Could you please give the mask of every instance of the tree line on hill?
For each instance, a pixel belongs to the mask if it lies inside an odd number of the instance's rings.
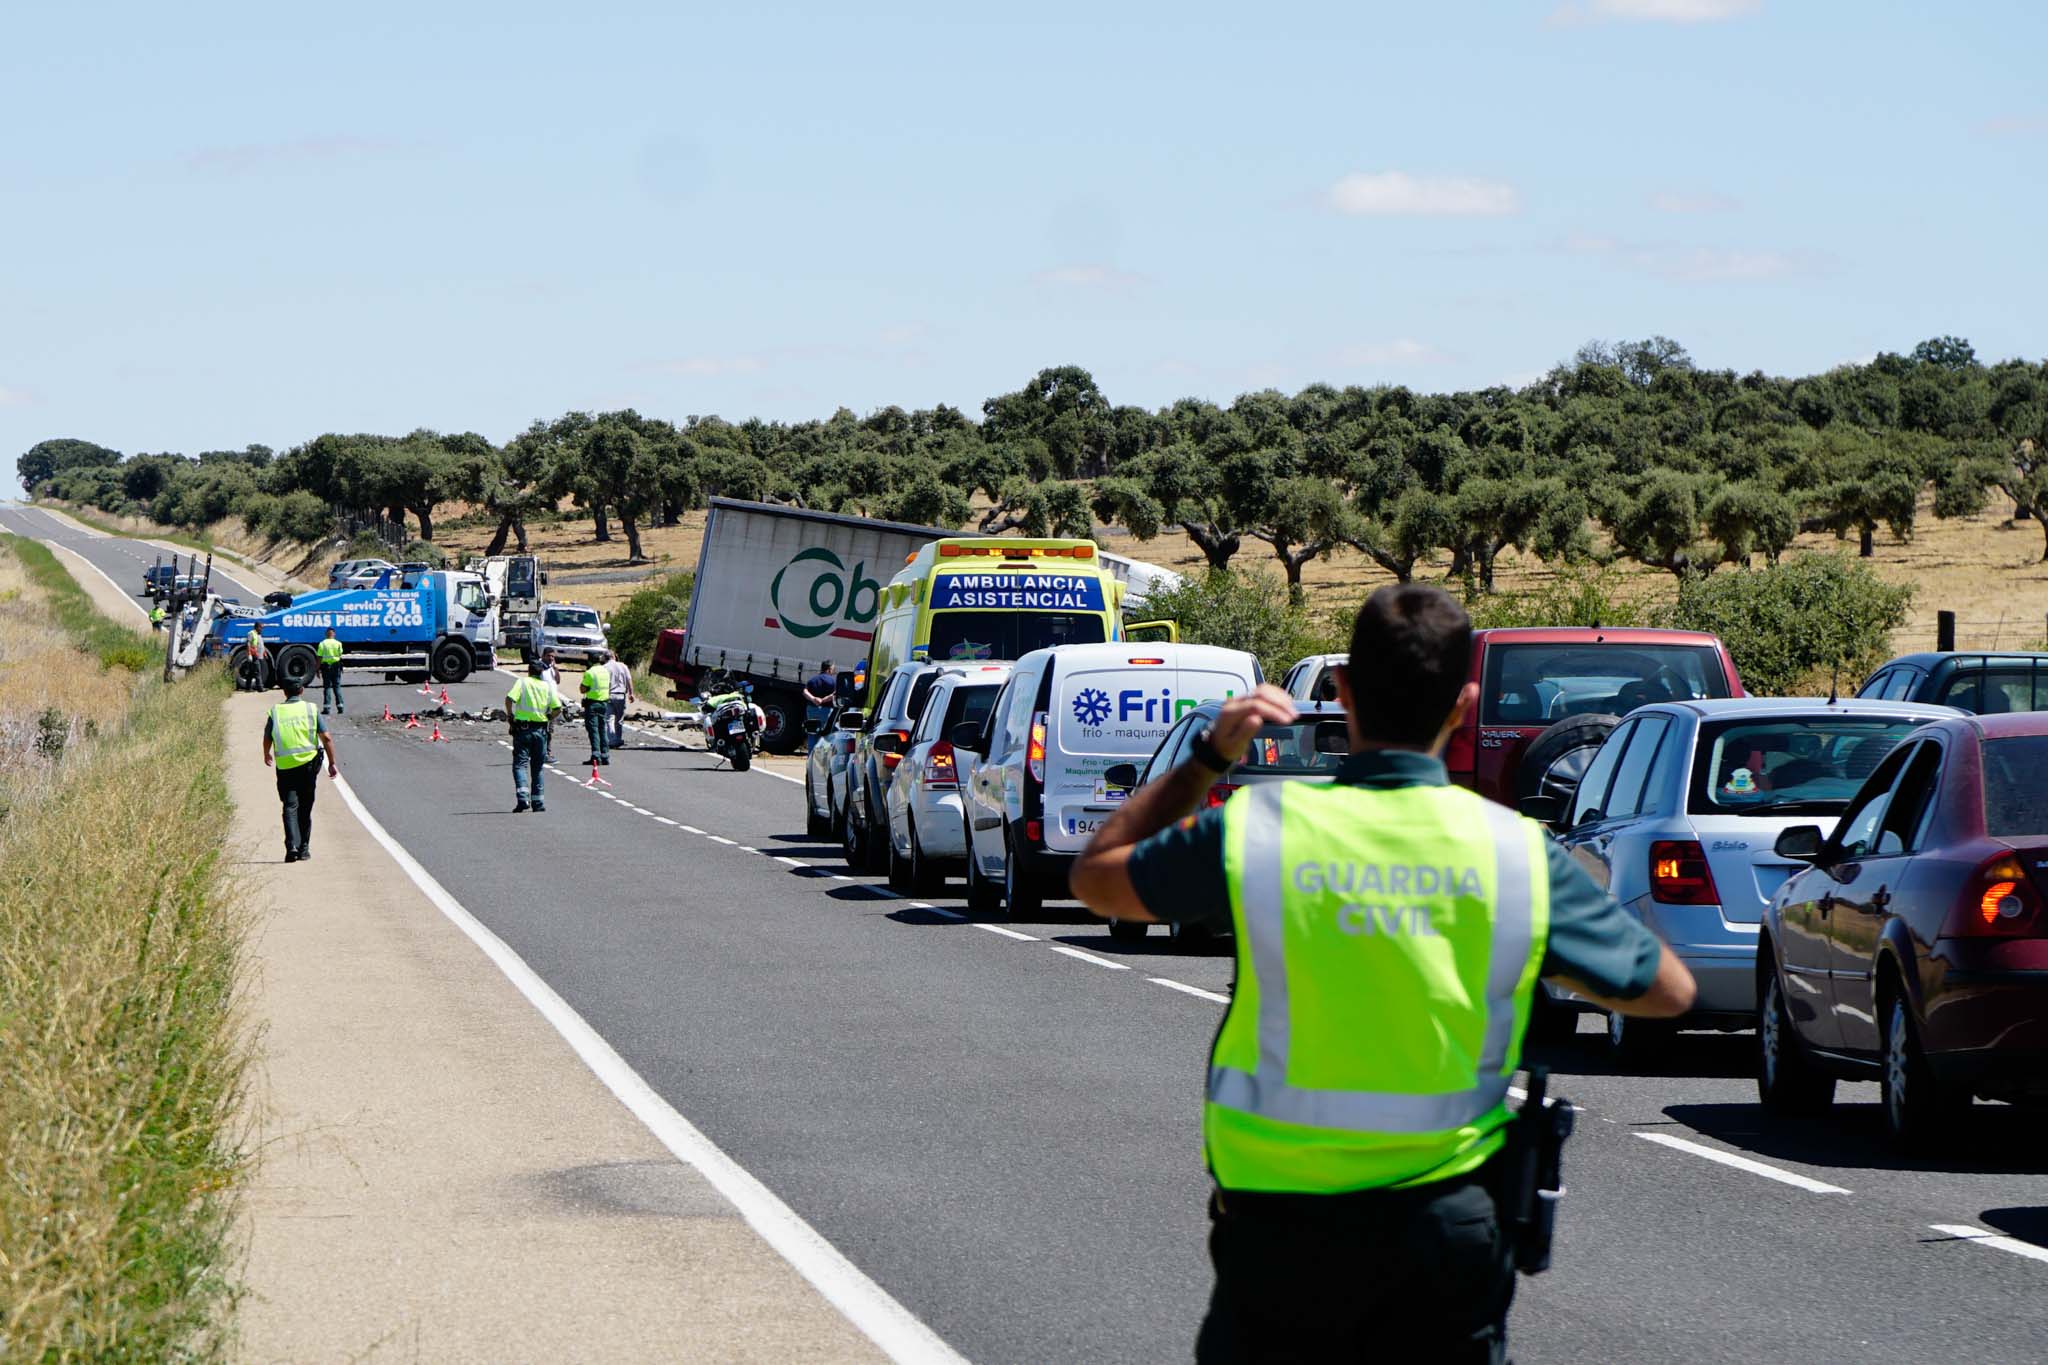
[[[476,433],[324,434],[280,454],[268,448],[127,455],[77,438],[42,441],[17,461],[29,492],[196,529],[232,515],[277,538],[318,539],[346,513],[413,519],[431,542],[437,510],[458,502],[496,523],[490,552],[526,543],[527,522],[569,503],[593,519],[600,542],[621,534],[637,562],[643,527],[667,525],[716,494],[976,531],[1081,536],[1106,523],[1145,539],[1177,527],[1221,570],[1262,545],[1298,590],[1304,566],[1342,546],[1357,550],[1402,582],[1432,565],[1491,592],[1497,556],[1510,546],[1548,561],[1574,563],[1593,555],[1597,527],[1617,554],[1685,577],[1779,555],[1802,530],[1830,530],[1870,556],[1879,530],[1908,540],[1928,488],[1936,517],[1976,514],[1996,492],[2048,527],[2048,363],[1981,363],[1968,342],[1950,336],[1801,379],[1699,368],[1678,343],[1659,337],[1611,345],[1594,342],[1532,384],[1435,395],[1391,385],[1251,392],[1225,406],[1191,397],[1155,411],[1111,403],[1084,368],[1047,368],[1018,390],[985,400],[978,422],[950,405],[787,423],[693,415],[677,423],[628,410],[541,419],[499,445]]]

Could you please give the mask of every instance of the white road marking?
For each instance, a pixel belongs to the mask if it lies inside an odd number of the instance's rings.
[[[722,836],[712,835],[705,835],[710,841],[724,845],[737,847],[737,841]]]
[[[677,822],[665,816],[655,815],[653,818],[659,822],[672,826],[676,826]]]
[[[910,908],[923,910],[952,920],[963,921],[967,918],[965,914],[949,909],[935,906],[922,902],[910,902]]]
[[[1129,970],[1128,965],[1110,960],[1067,945],[1054,943],[1046,945],[1053,951],[1102,967],[1115,970]]]
[[[687,824],[682,824],[678,826],[684,831],[696,835],[703,835],[705,831]]]
[[[749,770],[771,777],[804,786],[804,779],[776,772],[764,767],[757,766]]]
[[[810,865],[800,859],[784,855],[774,855],[774,860],[793,867],[806,867]]]
[[[1969,1225],[1937,1225],[1929,1225],[1934,1230],[1956,1238],[1995,1248],[2048,1264],[2048,1249]]]
[[[53,541],[44,542],[50,549],[63,551],[63,557],[83,564],[104,579],[131,606],[147,621],[148,611],[144,608],[104,570],[85,557],[82,553]]]
[[[752,854],[758,854],[762,851],[754,846],[738,845],[740,851],[746,852]]]
[[[984,923],[977,923],[975,927],[1010,938],[1023,941],[1038,941],[1035,936],[1015,931],[999,925]]]
[[[1228,1004],[1230,1000],[1229,996],[1213,992],[1167,978],[1148,978],[1151,983],[1160,985],[1179,992],[1221,1004]]]
[[[737,1208],[749,1225],[888,1356],[899,1362],[963,1365],[965,1359],[857,1267],[767,1187],[696,1128],[634,1071],[588,1022],[563,1000],[527,963],[442,887],[371,815],[343,778],[332,784],[370,835],[389,853],[422,893],[496,965],[514,986],[542,1014],[605,1086],[680,1160],[695,1169]]]
[[[858,880],[856,877],[844,874],[830,874],[831,879],[849,882],[854,882]]]
[[[1754,1160],[1662,1133],[1637,1132],[1639,1138],[1693,1154],[1712,1161],[1815,1193],[1850,1194],[1849,1190]]]

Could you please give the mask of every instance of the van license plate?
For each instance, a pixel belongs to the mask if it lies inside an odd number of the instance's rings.
[[[1069,817],[1067,822],[1069,833],[1076,835],[1091,835],[1099,830],[1109,817],[1098,815]]]

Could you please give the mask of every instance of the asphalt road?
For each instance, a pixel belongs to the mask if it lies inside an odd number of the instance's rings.
[[[657,1091],[966,1356],[992,1362],[1187,1360],[1208,1287],[1198,1121],[1202,1068],[1232,967],[1227,956],[1175,954],[1162,937],[1123,946],[1078,913],[1023,924],[972,916],[955,896],[910,902],[841,867],[835,850],[804,838],[800,786],[763,771],[732,774],[700,752],[642,735],[603,772],[610,788],[585,787],[580,726],[561,731],[544,815],[514,815],[502,726],[454,722],[443,745],[373,717],[418,704],[416,688],[356,685],[336,734],[344,770],[384,827],[573,1005]],[[1685,1034],[1656,1075],[1614,1075],[1592,1032],[1539,1056],[1584,1114],[1566,1155],[1569,1189],[1553,1272],[1522,1283],[1511,1330],[1521,1361],[2038,1360],[2048,1355],[2048,1148],[2038,1124],[2003,1106],[1978,1105],[1968,1142],[1939,1164],[1900,1161],[1884,1147],[1873,1085],[1846,1087],[1832,1119],[1767,1123],[1756,1106],[1747,1035]],[[60,536],[124,583],[141,571],[124,546]],[[494,704],[510,679],[498,674],[450,689],[457,709]],[[38,514],[0,511],[0,524],[41,535]],[[1960,1227],[2003,1236],[2004,1244],[1940,1229]]]

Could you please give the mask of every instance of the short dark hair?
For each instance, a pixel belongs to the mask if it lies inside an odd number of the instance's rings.
[[[1425,746],[1436,738],[1467,680],[1471,655],[1471,620],[1462,606],[1447,591],[1427,585],[1385,585],[1370,595],[1357,614],[1352,631],[1347,671],[1359,733],[1368,739],[1394,745]]]
[[[303,684],[300,680],[290,677],[280,678],[279,684],[286,698],[293,697],[301,694],[303,690]]]

